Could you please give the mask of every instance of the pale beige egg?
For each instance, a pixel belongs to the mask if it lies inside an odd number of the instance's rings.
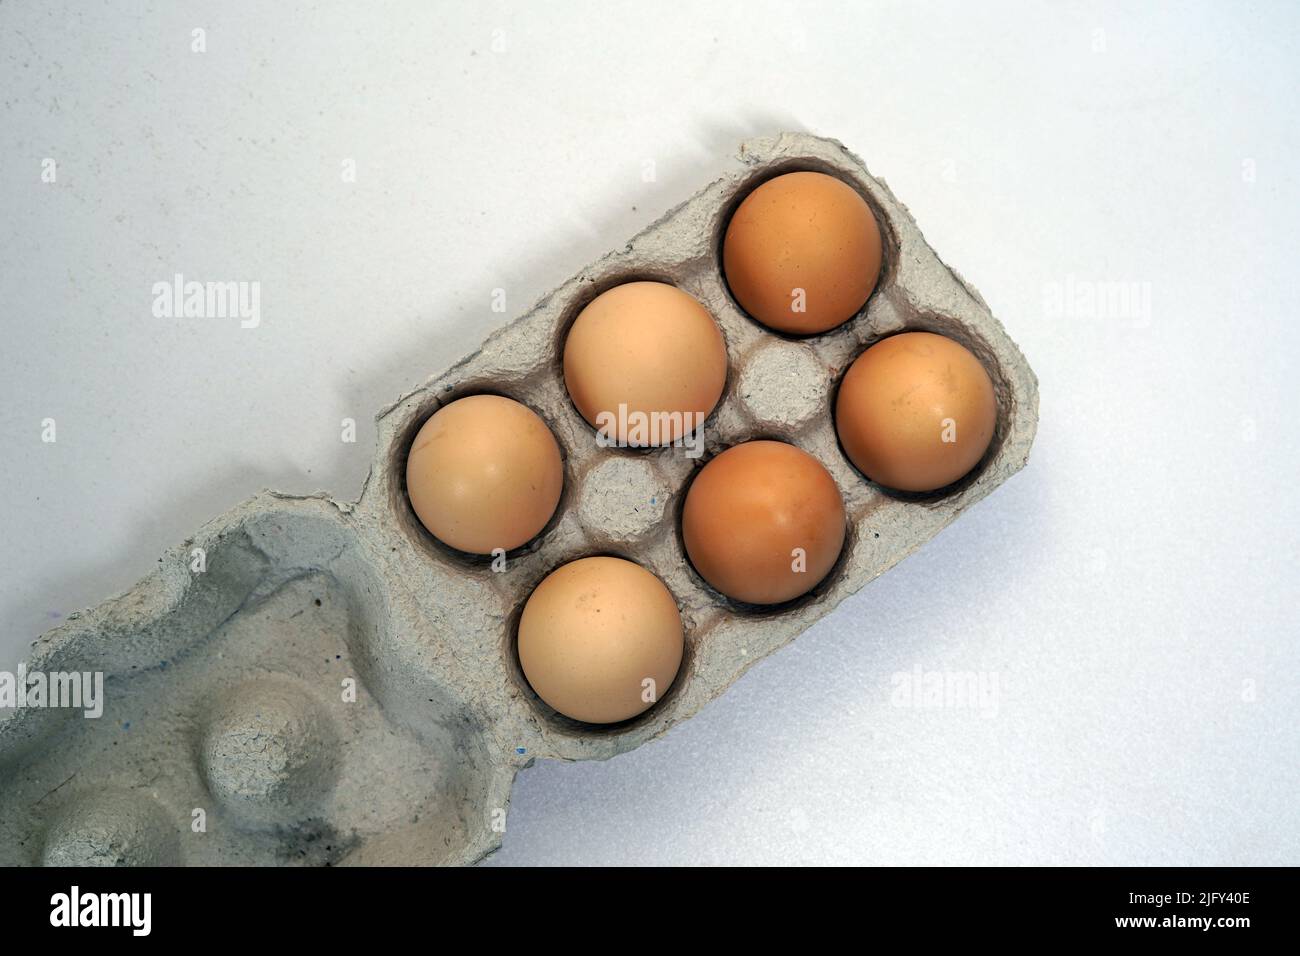
[[[536,413],[516,401],[496,395],[476,395],[457,400],[439,409],[419,430],[409,452],[406,470],[407,492],[414,512],[430,533],[449,546],[469,553],[490,554],[496,549],[514,550],[538,535],[548,523],[558,504],[563,486],[563,464],[560,449],[549,427]]]
[[[589,423],[620,444],[640,446],[669,444],[696,430],[716,405],[722,393],[727,375],[727,354],[724,339],[713,317],[693,296],[669,284],[650,281],[635,281],[616,286],[596,297],[579,314],[566,337],[563,360],[565,385],[577,409]]]
[[[681,664],[684,644],[682,621],[673,595],[653,573],[625,559],[599,556],[576,560],[555,570],[538,585],[526,603],[518,627],[518,652],[523,673],[536,693],[556,711],[578,721],[603,724],[628,720],[652,706],[670,688]]]

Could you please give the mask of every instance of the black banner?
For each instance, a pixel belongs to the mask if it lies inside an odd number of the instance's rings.
[[[754,931],[849,932],[863,940],[909,938],[924,946],[947,940],[984,944],[1001,941],[1130,939],[1139,944],[1208,941],[1229,946],[1291,937],[1294,871],[1272,869],[836,869],[562,870],[475,868],[460,870],[366,869],[0,870],[0,904],[7,942],[15,945],[32,936],[78,934],[78,943],[111,938],[116,942],[290,943],[373,944],[377,933],[427,933],[432,947],[497,929],[507,932],[569,934],[591,941],[652,933],[662,939],[676,920],[684,931],[705,930],[742,938]],[[500,945],[506,937],[483,935],[484,944]]]

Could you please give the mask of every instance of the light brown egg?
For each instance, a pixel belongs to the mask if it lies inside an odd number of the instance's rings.
[[[910,332],[883,339],[861,355],[845,374],[836,403],[836,427],[844,450],[856,467],[873,481],[888,488],[912,492],[926,492],[945,487],[967,474],[982,458],[994,434],[998,407],[991,379],[977,358],[965,347],[947,337],[927,332]]]
[[[545,422],[525,405],[496,395],[477,395],[459,399],[439,409],[418,431],[409,453],[406,471],[407,492],[416,515],[430,533],[451,547],[477,554],[489,554],[495,549],[513,550],[540,534],[556,509],[563,485],[563,466],[559,446]]]
[[[740,306],[752,317],[771,328],[792,334],[813,334],[827,331],[849,320],[860,311],[878,282],[882,261],[882,242],[878,224],[867,202],[851,186],[828,174],[796,171],[771,179],[754,189],[736,209],[724,237],[723,254],[726,281]]]
[[[668,445],[696,428],[716,405],[726,381],[727,355],[724,340],[712,316],[695,298],[669,284],[638,280],[617,286],[599,295],[581,311],[567,335],[563,359],[565,383],[574,404],[588,422],[623,445]]]
[[[815,587],[834,566],[844,542],[847,518],[839,490],[831,475],[814,457],[792,445],[763,439],[732,447],[709,462],[690,485],[683,508],[682,529],[687,554],[697,571],[715,589],[732,598],[753,604],[774,604],[793,599]]]
[[[565,564],[546,577],[527,600],[518,627],[518,652],[524,675],[537,694],[555,710],[578,721],[606,724],[627,720],[645,711],[666,693],[681,666],[684,642],[682,624],[676,602],[656,575],[625,559],[592,556]]]

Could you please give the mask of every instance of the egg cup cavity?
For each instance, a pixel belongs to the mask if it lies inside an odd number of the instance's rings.
[[[875,301],[884,296],[895,283],[900,244],[891,220],[878,200],[863,182],[848,174],[840,167],[815,155],[792,157],[758,168],[731,189],[715,215],[711,229],[712,262],[714,271],[731,307],[747,321],[771,336],[798,342],[851,337]],[[750,315],[737,299],[726,277],[723,251],[728,228],[734,215],[744,200],[760,186],[783,175],[798,172],[814,172],[830,176],[849,186],[862,197],[875,218],[881,241],[881,266],[875,287],[862,307],[843,323],[821,332],[797,334],[772,328]]]
[[[916,314],[905,327],[870,337],[836,374],[829,393],[825,411],[840,456],[845,466],[866,485],[882,496],[897,501],[924,505],[937,503],[961,494],[981,479],[990,463],[999,457],[1009,432],[1011,413],[1009,406],[1012,391],[996,352],[976,333],[953,318],[936,314]],[[835,424],[835,412],[842,383],[853,363],[870,348],[886,339],[910,332],[928,332],[946,337],[960,344],[973,354],[987,373],[993,385],[997,409],[994,432],[988,446],[978,462],[965,474],[954,482],[934,490],[917,492],[894,489],[879,483],[862,472],[847,454]]]
[[[622,559],[644,568],[654,574],[666,588],[681,612],[682,602],[670,584],[650,566],[630,552],[608,550],[571,553],[542,565],[532,573],[526,586],[518,589],[522,596],[516,602],[504,632],[502,651],[510,680],[519,697],[526,705],[531,718],[556,735],[578,741],[588,738],[617,738],[663,719],[665,710],[671,707],[683,688],[689,683],[694,670],[693,635],[686,613],[682,612],[683,636],[682,658],[675,677],[666,692],[644,711],[626,720],[607,724],[594,724],[577,720],[559,712],[544,701],[533,688],[524,673],[519,653],[519,628],[525,606],[535,590],[550,574],[567,564],[588,557],[608,557]]]
[[[440,410],[460,399],[480,395],[492,395],[515,401],[532,411],[546,424],[559,447],[563,471],[563,484],[557,505],[543,529],[526,543],[504,553],[507,563],[537,552],[546,538],[563,519],[572,502],[574,478],[570,455],[557,430],[545,414],[526,401],[476,382],[467,382],[458,386],[449,386],[410,416],[397,435],[388,464],[388,507],[394,523],[417,550],[477,576],[491,576],[493,563],[499,556],[462,551],[442,541],[426,528],[414,511],[407,488],[407,463],[413,443],[426,422]]]

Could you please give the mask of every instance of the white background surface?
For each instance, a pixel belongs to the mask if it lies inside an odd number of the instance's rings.
[[[372,414],[711,179],[746,136],[796,128],[840,138],[891,184],[941,256],[974,282],[1025,352],[1042,382],[1042,424],[1028,469],[663,740],[604,764],[541,765],[520,776],[499,863],[1300,863],[1297,422],[1300,14],[1282,4],[1157,5],[427,4],[6,4],[0,5],[0,464],[4,493],[0,562],[0,667],[12,669],[38,633],[146,575],[162,550],[262,486],[356,496],[373,454]],[[173,276],[262,283],[262,321],[153,318],[151,285]],[[995,709],[897,707],[894,675],[919,669],[997,679]],[[1134,283],[1141,296],[1126,308],[1051,307],[1055,290],[1104,290],[1106,283]],[[359,421],[358,443],[340,442],[341,418]],[[190,52],[192,28],[207,29],[207,53]],[[57,183],[40,182],[45,157],[57,160]],[[508,314],[489,308],[496,287],[507,290]],[[40,441],[45,417],[57,420],[57,443]],[[356,160],[356,183],[342,181],[342,160]]]

